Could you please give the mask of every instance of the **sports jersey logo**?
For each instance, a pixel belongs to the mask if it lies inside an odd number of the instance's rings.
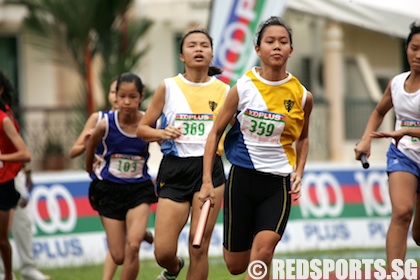
[[[209,101],[209,109],[210,107],[211,111],[214,111],[218,104],[219,103],[217,103],[213,101]]]
[[[420,121],[416,120],[402,120],[401,122],[401,126],[406,127],[420,127]]]
[[[295,102],[294,101],[289,99],[290,100],[284,100],[284,104],[285,108],[288,112],[290,112],[294,106]]]

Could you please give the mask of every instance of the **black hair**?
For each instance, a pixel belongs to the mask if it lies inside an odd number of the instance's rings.
[[[116,89],[117,93],[119,89],[121,83],[134,83],[137,89],[142,97],[144,86],[140,78],[140,77],[133,73],[129,72],[125,72],[125,73],[120,74],[117,79],[117,84]]]
[[[15,90],[14,89],[10,81],[6,75],[1,71],[0,72],[0,90],[2,90],[2,94],[0,94],[0,109],[4,111],[6,111],[6,105],[10,107],[12,107],[12,96]]]
[[[293,46],[292,35],[292,30],[281,17],[273,16],[260,23],[259,28],[259,30],[256,35],[256,39],[255,44],[256,46],[260,46],[263,34],[266,28],[270,26],[280,26],[284,27],[287,31],[289,36],[290,44],[292,46]]]
[[[223,71],[222,69],[216,66],[212,65],[210,66],[209,67],[208,72],[208,76],[212,76],[221,74]]]
[[[209,39],[211,48],[213,51],[213,40],[212,38],[206,29],[193,29],[186,33],[182,38],[180,42],[180,54],[183,54],[183,47],[185,40],[188,36],[192,34],[199,33],[203,34]],[[222,71],[219,67],[215,66],[211,65],[213,66],[209,66],[208,73],[209,76],[212,76],[217,75],[222,73]]]
[[[6,104],[3,100],[3,99],[0,98],[0,110],[6,112],[7,111],[6,108]]]
[[[417,20],[410,24],[410,32],[407,38],[406,43],[406,48],[407,48],[412,39],[413,36],[417,34],[420,34],[420,20]]]

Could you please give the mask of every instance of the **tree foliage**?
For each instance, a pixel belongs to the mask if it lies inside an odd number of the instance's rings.
[[[28,13],[23,24],[24,30],[31,43],[39,47],[56,61],[75,70],[83,81],[83,89],[86,99],[87,115],[96,110],[93,106],[92,77],[92,61],[99,56],[102,62],[100,71],[102,84],[106,93],[110,79],[123,72],[132,71],[146,51],[148,47],[138,48],[140,41],[152,24],[151,20],[144,18],[127,18],[127,12],[130,8],[133,0],[15,0],[11,2],[27,6]]]

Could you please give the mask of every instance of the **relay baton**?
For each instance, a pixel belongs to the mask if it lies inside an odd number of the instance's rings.
[[[370,165],[367,158],[366,154],[362,153],[360,157],[360,160],[364,169],[368,169]]]
[[[360,156],[359,160],[361,161],[362,166],[364,169],[368,169],[370,165],[368,161],[367,157],[365,153],[362,153]],[[356,144],[356,146],[357,146],[360,141],[359,140]]]
[[[198,222],[196,232],[192,244],[194,248],[200,248],[206,225],[208,218],[208,217],[210,210],[210,200],[206,200],[203,205]]]

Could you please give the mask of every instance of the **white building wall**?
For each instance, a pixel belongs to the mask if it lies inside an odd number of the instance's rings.
[[[22,85],[23,87],[23,100],[25,100],[25,105],[33,107],[42,106],[51,107],[57,105],[56,94],[56,90],[57,86],[55,77],[56,69],[55,65],[47,58],[32,46],[22,41],[22,48],[21,59],[22,57],[20,68],[25,81]]]
[[[210,4],[210,0],[136,0],[135,9],[139,17],[147,17],[153,20],[154,23],[147,37],[145,44],[150,46],[149,52],[146,55],[141,64],[139,71],[145,81],[151,88],[156,88],[163,79],[177,74],[176,67],[176,61],[178,54],[178,47],[175,42],[177,34],[182,34],[193,28],[207,28]]]

